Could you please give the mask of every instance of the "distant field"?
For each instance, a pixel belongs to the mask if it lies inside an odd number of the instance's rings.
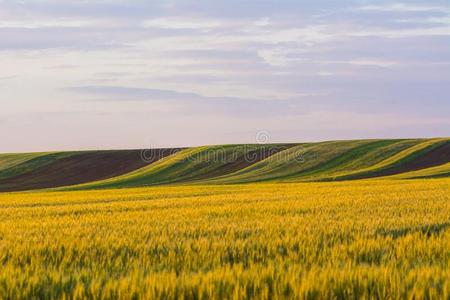
[[[225,184],[269,182],[337,181],[384,177],[403,178],[437,178],[450,176],[450,138],[437,138],[433,139],[363,140],[292,144],[225,145],[170,149],[130,150],[17,154],[0,154],[0,192],[4,192],[61,188],[75,190],[138,187],[161,185],[192,184]]]
[[[50,188],[80,184],[109,178],[121,175],[143,167],[168,155],[175,153],[181,149],[155,149],[149,150],[149,160],[142,160],[140,150],[98,151],[37,153],[23,154],[0,154],[0,192],[18,191]]]
[[[312,183],[271,183],[236,185],[203,185],[86,191],[0,194],[0,298],[114,298],[173,299],[177,298],[204,299],[252,298],[257,299],[288,298],[323,299],[371,298],[382,299],[449,299],[450,292],[450,178],[410,180],[370,180]]]

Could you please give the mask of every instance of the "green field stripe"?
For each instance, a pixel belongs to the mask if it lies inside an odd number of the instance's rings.
[[[261,169],[269,162],[277,159],[282,156],[287,157],[289,153],[293,151],[293,149],[299,149],[297,148],[303,144],[289,144],[290,146],[285,149],[278,151],[259,161],[253,163],[240,169],[236,170],[232,172],[211,178],[212,179],[203,180],[202,183],[215,184],[221,184],[225,182],[229,179],[240,175],[241,174]]]
[[[300,173],[296,178],[297,179],[312,181],[323,180],[331,180],[337,177],[353,172],[370,167],[396,154],[419,143],[419,140],[381,140],[368,144],[357,147],[325,163],[321,166],[312,169],[307,172]]]
[[[0,172],[6,169],[8,169],[40,156],[46,155],[49,153],[11,153],[7,154],[0,154]]]
[[[450,163],[446,163],[446,164],[434,167],[419,170],[407,172],[399,174],[388,176],[385,178],[394,179],[416,179],[435,178],[439,178],[450,177]]]
[[[12,178],[34,170],[43,166],[50,164],[59,159],[72,156],[77,154],[80,152],[55,152],[51,153],[41,153],[19,154],[16,158],[14,154],[10,156],[4,161],[8,161],[3,165],[8,167],[0,169],[0,180],[8,178]]]
[[[226,161],[222,162],[216,163],[209,169],[206,171],[192,177],[191,176],[192,182],[205,183],[212,183],[225,177],[245,169],[250,168],[260,162],[270,158],[291,148],[295,147],[295,144],[261,144],[263,145],[256,144],[254,145],[234,145],[230,152],[228,153]],[[241,162],[241,164],[227,169],[228,166],[233,164],[233,159]],[[258,153],[264,152],[268,156],[256,158],[254,152]]]
[[[372,177],[377,176],[377,173],[397,167],[414,160],[415,159],[420,156],[425,155],[430,151],[450,141],[449,139],[433,139],[429,140],[426,140],[396,154],[391,156],[384,160],[368,168],[354,172],[341,176],[334,178],[337,180],[347,180],[364,178],[368,178]]]
[[[305,170],[310,170],[336,157],[357,146],[372,142],[368,140],[361,140],[359,141],[335,141],[301,145],[288,150],[264,161],[259,164],[254,165],[252,169],[248,169],[243,172],[238,172],[227,178],[223,181],[228,183],[251,182],[256,182],[286,179]]]
[[[354,160],[364,155],[368,152],[383,146],[389,145],[396,142],[395,140],[380,140],[382,141],[369,142],[371,143],[361,145],[351,149],[327,161],[322,164],[307,170],[291,175],[295,178],[307,177],[315,175],[317,176],[323,173],[338,169],[339,167],[343,168]]]
[[[234,183],[232,182],[241,183],[263,181],[267,179],[264,177],[271,177],[277,169],[283,169],[287,171],[294,165],[293,161],[297,158],[299,154],[303,155],[306,149],[315,145],[313,144],[299,144],[297,146],[284,150],[248,167],[223,177],[217,178],[217,183]]]

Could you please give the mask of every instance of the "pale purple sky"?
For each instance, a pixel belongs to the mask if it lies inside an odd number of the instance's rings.
[[[0,0],[0,152],[186,146],[225,143],[253,143],[259,131],[268,132],[270,142],[295,142],[342,139],[450,136],[450,1],[396,1],[203,0],[166,1],[66,0]]]

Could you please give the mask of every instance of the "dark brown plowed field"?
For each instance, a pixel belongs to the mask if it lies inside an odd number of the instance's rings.
[[[450,162],[450,142],[445,142],[444,144],[440,145],[425,153],[403,164],[382,170],[377,172],[364,175],[357,177],[359,179],[373,177],[378,177],[399,174],[407,172],[414,171],[437,166],[445,164]]]
[[[61,159],[52,163],[36,169],[30,172],[14,177],[0,180],[0,192],[23,191],[28,190],[50,188],[74,185],[110,178],[124,174],[146,166],[164,157],[179,151],[181,149],[153,149],[151,150],[126,150],[86,152],[81,154]]]

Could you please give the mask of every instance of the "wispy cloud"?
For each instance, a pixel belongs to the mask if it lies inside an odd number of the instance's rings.
[[[401,19],[397,20],[397,22],[402,23],[418,24],[437,25],[441,25],[439,26],[445,25],[450,26],[450,13],[449,15],[441,17],[434,17],[418,18],[420,17],[413,18]]]
[[[50,28],[80,28],[82,27],[93,26],[95,23],[91,21],[83,20],[37,20],[35,21],[0,21],[0,29],[5,28],[20,28],[29,29]]]
[[[387,68],[392,67],[398,65],[400,65],[400,62],[396,61],[392,61],[379,59],[357,58],[350,60],[345,60],[325,61],[327,60],[322,61],[318,61],[317,63],[327,65],[340,65],[361,66]],[[326,73],[322,75],[326,75],[327,71]],[[334,74],[336,73],[331,73]]]
[[[202,114],[207,113],[215,115],[230,115],[228,116],[246,115],[250,117],[266,116],[301,115],[310,112],[313,106],[305,104],[304,98],[313,98],[321,94],[308,94],[298,95],[293,99],[256,99],[233,97],[214,97],[206,96],[195,93],[190,93],[167,90],[144,88],[135,88],[116,86],[81,86],[68,88],[66,90],[73,92],[94,96],[91,101],[133,102],[162,103],[171,108],[171,113],[194,114]]]
[[[390,3],[392,4],[376,5],[370,5],[362,6],[357,8],[358,10],[367,11],[395,12],[440,12],[447,11],[449,7],[446,7],[435,5],[422,4],[422,5],[407,3]]]
[[[142,26],[145,28],[152,28],[173,29],[208,29],[222,27],[223,23],[215,19],[193,18],[156,18],[142,21]]]
[[[172,100],[189,100],[202,99],[207,98],[194,93],[189,93],[166,90],[145,88],[138,88],[115,86],[80,86],[67,88],[66,90],[79,93],[83,93],[92,95],[101,96],[100,100],[119,101],[142,100],[149,101]]]
[[[450,26],[446,26],[444,27],[418,28],[408,29],[396,29],[372,28],[356,30],[347,34],[350,36],[357,37],[369,37],[392,38],[407,38],[416,37],[439,36],[450,36]]]

